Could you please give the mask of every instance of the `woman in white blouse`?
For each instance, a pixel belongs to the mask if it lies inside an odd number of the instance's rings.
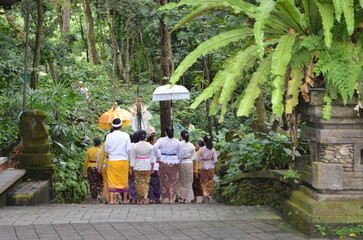
[[[175,186],[179,178],[179,172],[180,162],[183,157],[183,152],[179,140],[174,138],[174,132],[172,127],[166,128],[166,133],[167,137],[160,138],[154,146],[154,153],[157,158],[158,162],[160,163],[159,168],[160,177],[161,185],[160,183],[162,202],[165,203],[167,198],[169,199],[169,203],[174,203]]]
[[[153,148],[151,144],[145,141],[146,139],[146,131],[142,130],[138,132],[137,137],[139,138],[139,142],[135,143],[131,152],[130,157],[130,163],[131,171],[133,171],[135,176],[136,191],[138,196],[138,201],[137,199],[138,204],[148,204],[148,198],[147,198],[149,190],[150,176],[154,170],[154,161],[155,163],[154,157]]]
[[[180,138],[181,142],[180,143],[183,150],[183,158],[181,162],[179,174],[179,180],[176,186],[176,190],[178,201],[182,203],[186,203],[187,199],[189,193],[192,188],[193,178],[193,159],[194,161],[196,156],[195,153],[195,146],[191,143],[189,141],[189,136],[188,131],[184,130],[182,130]]]

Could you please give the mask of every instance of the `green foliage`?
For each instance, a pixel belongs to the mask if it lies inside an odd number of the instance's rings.
[[[239,41],[247,37],[252,35],[252,30],[248,29],[237,29],[227,32],[223,33],[212,38],[199,45],[198,47],[185,58],[175,71],[170,80],[171,83],[174,84],[179,80],[182,75],[192,64],[196,62],[197,58],[205,55],[211,51],[220,48],[229,44],[233,42]]]
[[[231,142],[224,142],[221,152],[227,152],[227,159],[224,163],[223,167],[227,169],[227,174],[223,176],[222,181],[224,183],[228,183],[235,177],[244,172],[250,172],[271,169],[286,169],[290,160],[290,156],[284,151],[285,148],[289,148],[289,137],[272,132],[263,137],[256,136],[253,134],[248,134],[240,138],[239,136],[235,136]]]
[[[269,55],[273,55],[271,73],[263,79],[271,79],[273,90],[271,98],[273,113],[281,117],[284,111],[283,102],[285,92],[283,91],[285,80],[290,80],[287,91],[290,97],[286,103],[285,109],[290,113],[297,104],[299,91],[303,91],[301,81],[305,76],[308,63],[317,63],[311,68],[322,83],[331,99],[341,98],[345,104],[353,94],[355,86],[359,79],[357,74],[362,67],[361,56],[361,50],[356,47],[362,44],[357,44],[356,35],[352,36],[354,31],[360,32],[355,26],[355,21],[362,22],[362,9],[351,0],[347,1],[340,0],[328,1],[322,1],[302,0],[300,4],[292,0],[284,0],[278,1],[266,0],[249,3],[250,11],[246,11],[244,6],[241,11],[237,10],[243,1],[220,1],[218,7],[216,1],[195,1],[185,0],[178,3],[166,5],[163,9],[170,9],[184,5],[199,6],[198,14],[194,13],[187,15],[187,21],[183,20],[176,26],[179,27],[192,20],[193,15],[198,16],[205,10],[213,8],[218,9],[224,4],[231,10],[242,17],[243,23],[236,30],[254,28],[254,38],[247,35],[245,43],[234,50],[236,53],[255,44],[259,55],[254,64],[248,64],[250,73],[261,70],[256,65],[263,64],[261,60]],[[221,74],[217,74],[214,80],[195,101],[191,107],[195,108],[203,101],[217,94],[219,95],[219,104],[223,104],[221,111],[221,120],[226,109],[227,101],[236,101],[240,103],[242,98],[248,94],[242,92],[251,88],[245,88],[246,84],[242,84],[245,79],[243,76],[247,69],[236,71],[235,75],[228,76],[223,70],[232,69],[235,62],[228,59],[223,66]],[[188,55],[178,68],[172,77],[172,82],[176,83],[181,76],[202,53],[198,54],[203,46],[211,40],[207,40]],[[237,116],[246,115],[252,109],[252,105],[249,101],[246,110],[241,109],[241,105],[237,104],[229,105],[239,108]],[[279,39],[279,45],[266,48],[266,41],[272,39]],[[224,47],[231,42],[227,40],[220,39],[213,49]],[[215,100],[214,102],[212,114],[216,113]],[[249,100],[256,100],[256,93]],[[344,15],[345,22],[341,21],[341,15]],[[223,86],[222,94],[218,91]],[[343,66],[348,66],[344,70]],[[286,73],[291,73],[289,77]]]
[[[294,170],[291,170],[289,169],[287,174],[282,178],[285,179],[300,179],[300,176],[298,172]]]

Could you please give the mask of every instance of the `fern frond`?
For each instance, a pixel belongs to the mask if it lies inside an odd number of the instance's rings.
[[[248,116],[249,113],[254,104],[255,101],[261,92],[261,90],[260,86],[264,84],[270,74],[271,68],[271,58],[267,58],[262,61],[262,62],[256,71],[254,72],[250,81],[243,93],[243,97],[242,97],[238,106],[237,116]]]
[[[292,79],[288,82],[288,86],[287,95],[291,97],[286,102],[285,108],[286,114],[291,114],[293,110],[293,109],[298,103],[298,99],[300,88],[302,84],[302,80],[304,76],[303,67],[301,66],[296,66],[298,67],[292,69],[290,74],[291,78]]]
[[[331,29],[333,28],[334,24],[334,10],[332,5],[330,4],[323,4],[317,3],[318,5],[319,11],[321,15],[322,19],[323,26],[324,30],[324,38],[327,48],[330,48],[333,38],[333,34],[332,36]]]
[[[328,121],[331,117],[332,104],[332,100],[326,93],[323,100],[325,104],[324,103],[323,112],[323,118],[328,119]]]
[[[333,3],[335,11],[335,15],[338,22],[340,22],[341,16],[343,12],[343,10],[341,2],[342,0],[333,0]],[[344,1],[346,0],[343,0]]]
[[[248,70],[254,66],[258,54],[257,53],[257,48],[254,44],[246,49],[241,50],[227,60],[226,68],[220,71],[220,74],[216,75],[216,79],[219,78],[224,78],[228,80],[224,84],[219,100],[219,104],[225,104],[231,99],[233,91],[237,88],[238,84],[237,83],[241,77],[244,70]]]
[[[341,0],[341,3],[345,19],[347,27],[348,34],[351,35],[353,34],[354,28],[354,0]]]
[[[275,6],[276,2],[272,0],[263,0],[260,5],[257,9],[255,16],[256,21],[254,25],[254,32],[255,38],[258,48],[258,53],[261,59],[263,58],[264,52],[264,44],[263,42],[264,38],[264,34],[263,29],[264,31],[266,21],[269,17],[271,12],[275,10]]]
[[[273,54],[272,53],[272,58],[271,73],[276,76],[273,84],[272,99],[271,99],[273,111],[277,116],[281,117],[284,109],[282,101],[283,99],[283,95],[284,77],[286,70],[286,68],[289,63],[291,59],[291,51],[296,39],[296,34],[286,35],[281,37],[277,46]]]
[[[303,16],[299,10],[295,5],[295,4],[294,0],[279,0],[276,5],[276,6],[290,21],[290,22],[295,30],[300,30],[305,31],[306,29],[306,23],[305,16]]]
[[[225,46],[231,43],[247,38],[248,36],[252,36],[253,33],[251,29],[238,29],[234,30],[220,34],[202,43],[186,57],[183,60],[175,71],[170,80],[171,84],[175,84],[180,78],[185,71],[194,63],[195,63],[198,58],[204,55],[213,50],[215,50]]]

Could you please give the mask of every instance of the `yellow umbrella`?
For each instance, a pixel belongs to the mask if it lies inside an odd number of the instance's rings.
[[[112,121],[116,118],[118,118],[122,119],[122,127],[126,127],[132,124],[130,120],[132,116],[130,112],[126,110],[122,109],[113,109],[113,108],[108,111],[102,114],[99,119],[99,125],[101,129],[111,129],[112,125],[111,126]]]

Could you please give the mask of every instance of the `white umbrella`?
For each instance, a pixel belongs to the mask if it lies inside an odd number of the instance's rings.
[[[185,86],[177,85],[172,86],[169,84],[161,86],[160,86],[155,89],[153,93],[153,97],[152,100],[155,101],[160,101],[179,100],[189,100],[190,98],[190,93],[187,88],[183,87]]]
[[[155,89],[153,93],[153,101],[171,101],[171,116],[172,114],[172,101],[175,100],[189,100],[190,98],[190,93],[187,88],[183,87],[185,86],[177,85],[172,86],[169,84],[165,84],[167,85],[160,86]],[[171,118],[171,126],[173,126],[173,121]]]

